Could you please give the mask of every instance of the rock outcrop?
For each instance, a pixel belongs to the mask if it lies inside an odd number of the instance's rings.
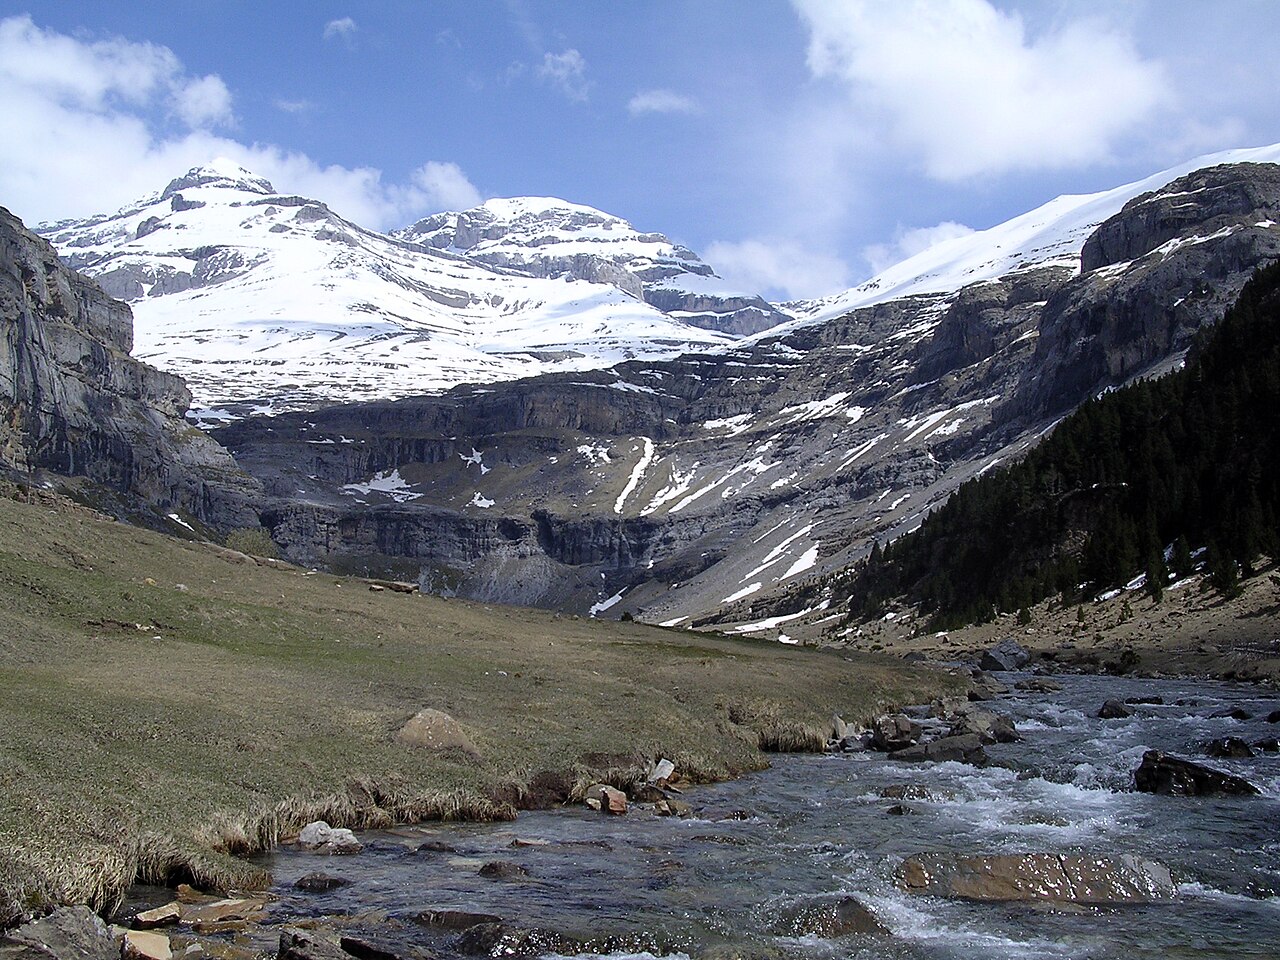
[[[225,450],[183,419],[191,396],[181,380],[131,358],[132,320],[128,306],[107,296],[95,282],[66,268],[46,241],[29,231],[7,211],[0,208],[0,465],[20,477],[40,470],[71,477],[86,477],[110,494],[102,509],[131,513],[144,509],[159,519],[172,512],[217,530],[258,525],[255,507],[261,486],[242,472]]]

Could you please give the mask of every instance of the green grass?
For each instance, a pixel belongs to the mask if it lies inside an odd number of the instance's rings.
[[[927,699],[959,681],[901,663],[620,623],[572,619],[545,612],[368,590],[361,581],[260,566],[231,551],[169,538],[100,518],[66,503],[24,504],[0,497],[0,798],[0,926],[39,904],[69,900],[108,909],[135,876],[155,882],[192,881],[210,888],[259,885],[266,879],[238,855],[261,850],[316,816],[353,828],[434,817],[513,817],[509,799],[539,771],[561,771],[579,783],[604,772],[622,782],[659,756],[672,757],[686,776],[717,779],[764,766],[762,748],[811,749],[820,741],[830,714],[866,718],[889,704]],[[436,707],[459,719],[478,749],[479,757],[414,751],[392,741],[398,726],[423,707]]]

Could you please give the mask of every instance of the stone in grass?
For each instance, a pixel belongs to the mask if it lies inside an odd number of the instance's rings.
[[[298,835],[298,841],[304,848],[315,852],[336,855],[346,855],[360,852],[364,847],[349,829],[331,827],[326,821],[314,821],[305,825]]]
[[[477,750],[459,723],[447,713],[433,708],[428,708],[420,711],[407,721],[395,735],[396,742],[406,746],[437,751],[458,750],[474,757],[479,755]]]

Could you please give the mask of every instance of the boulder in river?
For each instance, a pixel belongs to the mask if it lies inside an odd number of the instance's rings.
[[[973,709],[966,709],[961,711],[950,727],[949,734],[953,736],[972,734],[976,735],[986,744],[1015,742],[1020,739],[1013,722],[1009,717],[989,711]]]
[[[873,913],[857,899],[851,896],[843,895],[802,900],[782,907],[769,923],[770,932],[778,936],[789,937],[813,936],[825,939],[831,939],[852,934],[889,934],[888,930],[878,921]]]
[[[982,671],[975,671],[973,677],[973,685],[968,692],[967,696],[968,700],[978,702],[991,700],[1009,692],[1009,688],[988,674]]]
[[[127,930],[124,935],[121,951],[122,960],[171,960],[173,954],[169,937],[163,933],[153,931]]]
[[[1256,748],[1265,752],[1274,753],[1280,752],[1280,741],[1275,736],[1258,740],[1252,745]]]
[[[1273,724],[1280,723],[1280,709],[1277,709],[1268,714],[1266,721]]]
[[[303,876],[293,883],[293,888],[299,890],[311,893],[322,893],[348,885],[352,882],[344,878],[320,872],[315,872]]]
[[[1144,754],[1142,762],[1135,772],[1135,786],[1138,791],[1175,796],[1237,795],[1257,795],[1260,791],[1250,783],[1242,778],[1187,760],[1166,754],[1157,750],[1149,750]]]
[[[1114,719],[1127,718],[1133,716],[1133,710],[1123,702],[1115,699],[1109,699],[1103,703],[1097,714],[1098,719]]]
[[[335,937],[317,930],[306,930],[294,928],[285,928],[280,932],[277,960],[351,960],[350,955],[343,950]]]
[[[529,878],[529,871],[520,865],[509,861],[492,861],[486,863],[479,868],[478,875],[487,879],[509,880],[521,880]]]
[[[980,669],[987,671],[1012,671],[1022,668],[1030,659],[1032,654],[1011,638],[1005,638],[993,647],[984,652],[979,662]]]
[[[344,828],[334,828],[324,821],[313,821],[302,828],[298,836],[298,843],[306,849],[321,853],[343,855],[358,853],[364,848],[351,830]]]
[[[597,783],[588,787],[583,800],[593,808],[612,814],[625,814],[627,810],[627,798],[624,792],[608,785]]]
[[[949,761],[969,763],[979,765],[985,763],[987,759],[981,738],[974,733],[955,736],[950,736],[893,751],[888,754],[888,759],[905,762],[942,762]]]
[[[468,955],[484,955],[495,958],[512,957],[536,957],[546,954],[572,955],[581,951],[582,945],[578,941],[557,932],[541,928],[517,926],[499,922],[475,925],[462,933],[453,946],[461,953]]]
[[[110,935],[104,921],[86,906],[63,906],[42,918],[17,927],[0,934],[0,956],[17,960],[62,960],[69,957],[78,960],[120,960],[120,948]]]
[[[501,922],[501,918],[495,915],[451,909],[427,909],[411,915],[407,918],[420,926],[442,930],[450,930],[459,931],[483,924],[497,924]]]
[[[1208,756],[1217,758],[1240,759],[1249,758],[1254,756],[1253,752],[1245,741],[1237,737],[1223,737],[1208,742],[1205,746],[1205,751]]]
[[[890,752],[903,749],[917,743],[922,733],[922,726],[903,714],[881,716],[872,723],[872,735],[868,745],[875,750]]]
[[[899,871],[899,884],[910,892],[983,901],[1034,901],[1104,905],[1154,902],[1173,899],[1177,892],[1167,867],[1157,862],[1129,855],[1097,857],[1040,853],[987,855],[968,855],[949,853],[926,853],[906,858]]]
[[[1044,693],[1052,693],[1061,692],[1063,688],[1059,682],[1045,677],[1032,677],[1017,682],[1015,686],[1017,690],[1025,692]]]
[[[1221,709],[1209,715],[1211,719],[1232,719],[1240,721],[1245,721],[1252,718],[1252,714],[1248,711],[1240,707],[1236,706]]]

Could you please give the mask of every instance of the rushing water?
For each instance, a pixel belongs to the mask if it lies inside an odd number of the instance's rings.
[[[697,955],[720,944],[757,955],[878,958],[1280,958],[1280,761],[1275,754],[1206,763],[1245,776],[1263,791],[1262,797],[1180,798],[1132,793],[1132,773],[1149,747],[1196,758],[1208,739],[1234,735],[1251,742],[1279,732],[1264,719],[1280,702],[1252,686],[1060,676],[1061,694],[1016,694],[987,705],[1014,717],[1023,741],[987,748],[995,766],[893,763],[876,754],[779,757],[770,771],[685,793],[697,816],[691,819],[659,818],[638,807],[625,817],[607,817],[582,808],[522,814],[515,824],[432,825],[366,834],[366,851],[347,859],[282,850],[269,860],[281,900],[271,911],[279,918],[385,911],[391,920],[364,930],[380,942],[449,955],[453,935],[429,932],[396,918],[432,907],[495,914],[516,925],[545,927],[593,942],[601,954]],[[923,851],[1139,854],[1167,863],[1181,887],[1175,903],[1087,909],[945,900],[900,891],[893,878],[903,857]],[[778,937],[768,932],[782,909],[805,899],[836,892],[856,895],[892,933],[831,939]],[[1131,719],[1096,720],[1103,699],[1162,696],[1165,706],[1135,706]],[[351,885],[320,895],[294,891],[294,880],[317,869],[349,879]],[[496,859],[521,865],[530,877],[516,882],[481,878],[479,866]],[[896,784],[926,787],[931,799],[900,801],[881,797],[881,790]],[[1230,705],[1244,707],[1255,719],[1244,721],[1209,716]],[[445,844],[455,851],[416,851],[427,840]],[[887,812],[901,802],[909,815]]]

